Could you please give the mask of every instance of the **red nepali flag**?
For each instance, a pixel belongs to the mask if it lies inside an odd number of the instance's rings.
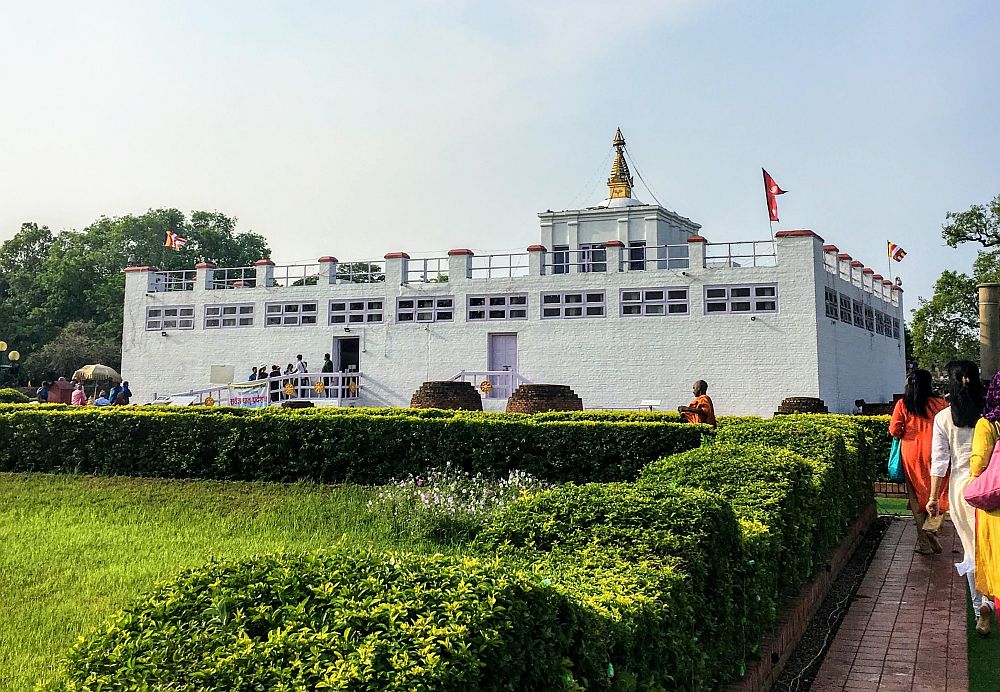
[[[776,197],[778,195],[785,194],[786,191],[781,190],[773,178],[766,170],[762,169],[763,175],[766,198],[770,221],[775,222],[779,220],[778,215],[778,211]]]

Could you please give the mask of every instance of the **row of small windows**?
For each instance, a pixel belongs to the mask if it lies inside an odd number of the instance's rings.
[[[705,314],[778,312],[777,285],[710,286],[705,288]],[[620,316],[627,317],[686,315],[690,313],[689,288],[664,288],[620,289]],[[541,320],[606,317],[606,291],[541,292]],[[465,314],[467,322],[517,320],[528,320],[528,293],[468,295]],[[400,297],[395,300],[395,323],[454,322],[454,298],[450,296],[424,297]],[[385,301],[381,299],[330,300],[327,321],[330,325],[379,324],[386,321]],[[269,302],[264,305],[264,326],[305,326],[319,323],[319,301],[299,301],[295,302]],[[204,311],[204,328],[211,329],[253,327],[255,323],[255,306],[250,303],[207,305]],[[195,323],[194,306],[148,307],[146,313],[146,331],[193,329]]]
[[[841,294],[828,286],[825,290],[825,312],[827,317],[881,335],[899,340],[901,336],[901,327],[900,320],[851,298],[849,295]]]

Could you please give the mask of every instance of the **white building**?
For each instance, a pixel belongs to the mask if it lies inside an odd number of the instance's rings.
[[[820,397],[833,412],[849,412],[855,399],[888,402],[904,381],[902,290],[808,230],[779,231],[773,240],[711,244],[699,232],[701,226],[664,208],[635,200],[619,131],[607,199],[589,209],[540,213],[540,242],[521,254],[480,255],[458,248],[439,258],[415,259],[396,251],[379,260],[341,262],[327,255],[311,265],[277,266],[263,259],[253,267],[221,268],[202,263],[190,271],[162,272],[151,266],[126,269],[122,369],[139,401],[246,378],[254,365],[291,362],[301,352],[314,373],[329,352],[338,371],[353,374],[326,380],[321,394],[307,386],[294,394],[342,405],[404,406],[423,381],[465,377],[482,387],[487,410],[502,408],[509,393],[521,381],[570,385],[588,408],[635,408],[644,400],[660,400],[665,410],[689,401],[692,381],[706,379],[719,414],[770,414],[788,396]],[[225,386],[213,398],[226,398]]]

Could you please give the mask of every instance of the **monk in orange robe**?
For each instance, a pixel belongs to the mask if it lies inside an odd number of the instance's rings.
[[[708,384],[703,380],[697,380],[692,387],[692,391],[695,398],[688,406],[679,406],[678,411],[687,422],[692,423],[701,423],[710,425],[716,427],[717,423],[712,400],[707,394]]]

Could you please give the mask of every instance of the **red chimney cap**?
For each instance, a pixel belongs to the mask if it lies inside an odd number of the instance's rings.
[[[616,240],[610,240],[605,243],[605,247],[625,247],[625,245],[622,241]]]
[[[805,229],[799,229],[797,230],[790,230],[780,231],[775,234],[775,238],[796,237],[813,237],[823,242],[823,238],[811,230]]]
[[[696,242],[707,243],[707,239],[699,235],[692,235],[688,237],[687,242],[690,243]]]
[[[217,265],[207,262],[200,262],[195,265],[196,269],[216,269]]]
[[[461,248],[459,249],[453,249],[448,251],[448,256],[474,256],[474,253],[469,249]]]
[[[872,277],[873,279],[873,281],[882,281],[883,279],[882,275],[878,274],[876,274]]]
[[[892,286],[893,284],[892,280],[884,279],[882,283],[887,286]]]
[[[410,258],[408,254],[404,252],[392,252],[384,254],[384,259],[408,259]]]
[[[862,273],[866,275],[869,275],[874,274],[874,270],[873,270],[869,268],[865,268]]]
[[[546,250],[545,246],[539,245],[531,245],[527,247],[527,252],[545,252]]]
[[[839,252],[839,248],[835,245],[829,244],[823,246],[823,250],[827,252]]]
[[[854,259],[848,254],[844,253],[840,253],[839,255],[838,253],[838,259],[841,260],[850,260]]]
[[[255,262],[255,266],[275,266],[275,264],[272,260],[264,258],[266,259],[260,259]]]
[[[862,262],[855,260],[851,262],[851,267],[862,267],[864,266]]]
[[[318,263],[338,263],[338,258],[331,256],[323,256],[318,259]]]
[[[123,270],[125,273],[144,272],[155,272],[160,270],[154,266],[134,266],[132,267],[128,267]]]

